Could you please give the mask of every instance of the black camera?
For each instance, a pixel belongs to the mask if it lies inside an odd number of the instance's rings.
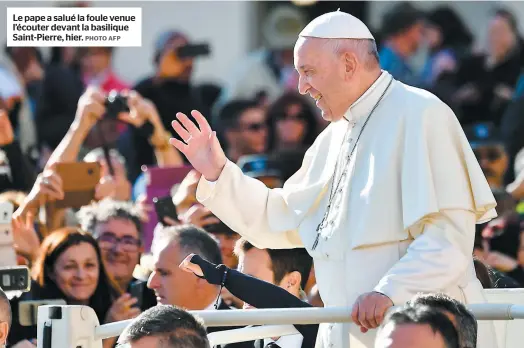
[[[124,112],[129,112],[130,110],[128,106],[127,97],[120,94],[115,90],[112,90],[106,99],[105,105],[106,111],[106,116],[113,119],[116,119],[119,113]]]
[[[12,267],[0,267],[0,287],[4,292],[13,291],[19,291],[26,292],[30,290],[31,283],[30,282],[30,276],[28,267],[24,266],[14,266]]]
[[[175,50],[177,57],[181,59],[185,59],[196,58],[202,56],[210,56],[211,50],[209,44],[205,43],[201,44],[188,44],[180,47]]]

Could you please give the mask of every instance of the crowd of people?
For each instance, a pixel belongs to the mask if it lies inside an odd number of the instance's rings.
[[[260,249],[239,235],[197,200],[197,187],[201,174],[193,169],[167,192],[176,207],[177,217],[165,218],[150,232],[146,225],[155,215],[147,174],[148,168],[187,168],[189,160],[170,143],[170,138],[181,138],[171,126],[177,112],[200,111],[212,126],[229,160],[237,164],[244,174],[260,180],[269,188],[280,188],[300,168],[304,154],[327,124],[310,98],[297,92],[298,74],[294,68],[293,47],[265,48],[250,54],[223,86],[208,84],[195,85],[191,80],[195,58],[179,58],[176,50],[191,43],[187,35],[175,30],[163,33],[155,43],[153,60],[154,74],[134,84],[124,82],[112,68],[112,47],[53,47],[50,59],[45,61],[37,48],[8,48],[0,69],[0,201],[14,204],[12,229],[18,264],[30,266],[32,276],[31,291],[8,300],[0,298],[0,344],[5,337],[3,323],[9,323],[8,347],[35,347],[36,325],[22,325],[18,317],[22,302],[60,299],[69,304],[83,304],[94,308],[101,324],[135,318],[119,338],[104,340],[104,348],[126,343],[135,348],[154,346],[155,342],[166,341],[166,347],[208,347],[207,333],[232,327],[207,328],[184,310],[255,308],[323,307],[323,298],[317,287],[314,261],[305,249]],[[473,252],[476,273],[484,288],[524,288],[524,117],[524,45],[515,16],[503,8],[493,13],[487,24],[488,40],[486,51],[477,51],[470,30],[450,7],[439,7],[425,14],[411,4],[398,3],[383,17],[378,51],[381,68],[401,82],[430,91],[451,107],[457,116],[496,199],[498,219],[478,225]],[[476,321],[462,304],[442,294],[420,295],[401,308],[389,314],[380,329],[375,347],[476,347]],[[62,201],[81,201],[82,185],[69,185],[77,180],[59,168],[62,163],[94,163],[100,171],[89,203],[80,206],[56,204]],[[231,344],[227,347],[315,347],[318,325],[296,325],[299,335]],[[429,57],[420,72],[410,65],[410,60],[424,44],[429,45]],[[110,101],[115,92],[124,105],[119,109]],[[146,234],[152,237],[151,245],[145,242]]]

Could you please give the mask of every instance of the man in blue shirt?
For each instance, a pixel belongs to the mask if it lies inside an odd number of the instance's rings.
[[[382,31],[385,39],[379,53],[380,63],[382,69],[388,71],[396,79],[404,83],[411,85],[418,85],[419,81],[418,77],[409,65],[408,61],[417,51],[423,39],[423,14],[409,3],[400,3],[394,7],[384,15],[383,20]]]

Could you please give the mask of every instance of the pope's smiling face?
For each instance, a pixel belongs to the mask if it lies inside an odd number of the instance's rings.
[[[295,67],[299,73],[299,78],[298,89],[301,94],[308,94],[316,100],[316,105],[322,112],[322,117],[329,121],[336,121],[342,118],[348,107],[348,88],[350,84],[349,78],[352,74],[352,67],[347,65],[347,56],[343,54],[336,54],[331,46],[326,44],[328,40],[313,38],[308,38],[300,37],[295,46],[294,53]]]

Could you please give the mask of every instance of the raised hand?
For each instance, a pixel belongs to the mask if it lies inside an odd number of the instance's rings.
[[[210,125],[204,117],[199,111],[194,110],[190,113],[195,119],[198,124],[198,128],[184,113],[177,113],[177,120],[172,122],[172,126],[183,141],[174,138],[170,139],[170,143],[186,156],[193,168],[199,172],[209,181],[215,181],[219,178],[220,174],[226,163],[227,159],[222,149],[216,136],[216,132],[212,131]]]
[[[187,272],[192,273],[193,273],[198,276],[202,277],[203,276],[203,272],[200,266],[196,264],[191,262],[192,257],[196,254],[191,253],[193,254],[188,255],[181,263],[179,266],[180,269]]]

